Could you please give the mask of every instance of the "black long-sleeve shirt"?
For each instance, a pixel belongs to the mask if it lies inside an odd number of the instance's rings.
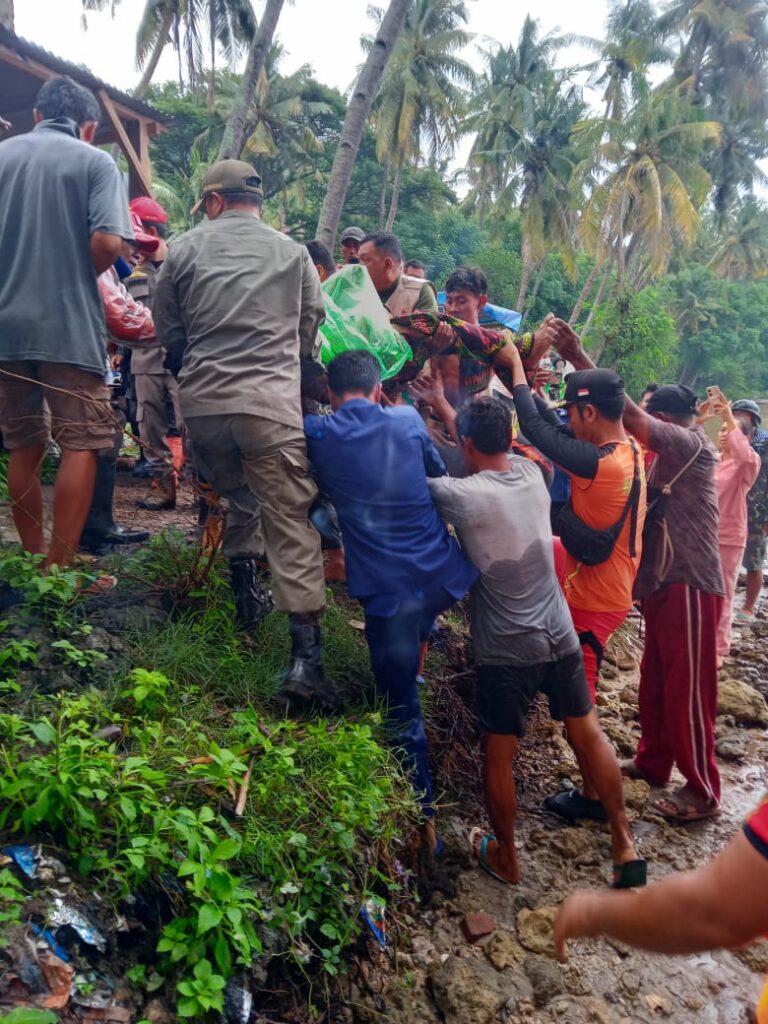
[[[570,430],[559,422],[553,411],[542,401],[534,396],[527,385],[517,385],[513,392],[515,406],[521,430],[531,444],[567,472],[577,477],[592,480],[596,477],[600,459],[614,451],[616,447],[615,443],[599,446],[575,438]]]

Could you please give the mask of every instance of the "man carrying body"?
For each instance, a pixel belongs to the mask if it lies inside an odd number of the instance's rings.
[[[747,497],[748,523],[748,536],[744,556],[744,566],[747,570],[746,581],[746,592],[744,606],[734,615],[737,622],[752,622],[762,589],[763,583],[763,570],[768,542],[768,432],[761,429],[761,419],[759,405],[751,400],[741,400],[733,403],[731,410],[737,421],[744,425],[751,446],[760,457],[761,467],[759,474]]]
[[[403,270],[404,262],[403,251],[397,236],[389,232],[380,231],[365,235],[361,240],[358,254],[360,263],[366,267],[382,303],[392,318],[422,311],[437,311],[438,307],[434,289],[430,282],[416,278],[408,277]]]
[[[208,219],[178,239],[170,249],[156,285],[154,313],[158,337],[173,361],[184,350],[179,378],[181,409],[198,465],[208,483],[230,503],[222,550],[229,559],[240,624],[251,628],[271,610],[271,600],[258,584],[256,557],[261,552],[260,519],[270,566],[276,608],[289,614],[293,659],[281,690],[287,698],[332,702],[332,687],[323,674],[319,617],[326,603],[319,536],[307,521],[317,490],[308,469],[300,403],[300,360],[318,354],[317,329],[324,315],[319,279],[305,248],[260,222],[263,194],[261,180],[253,168],[243,161],[223,160],[207,170],[196,210],[202,208]]]
[[[176,479],[172,453],[166,442],[168,430],[168,414],[166,410],[166,398],[170,401],[173,407],[177,430],[181,432],[183,426],[179,402],[178,384],[173,374],[164,367],[165,351],[161,346],[131,352],[131,371],[134,381],[142,450],[149,476],[158,484],[158,499],[137,501],[138,507],[152,511],[174,510],[176,503]],[[152,254],[143,258],[127,282],[128,289],[134,298],[151,308],[158,274],[166,257],[167,213],[159,203],[150,197],[142,196],[131,201],[129,210],[140,218],[144,230],[158,240],[158,249]]]
[[[569,549],[568,533],[562,515],[558,522],[564,550],[564,590],[575,628],[581,642],[588,685],[594,702],[602,655],[610,635],[624,622],[632,606],[633,586],[640,562],[646,502],[645,483],[638,446],[626,436],[622,421],[626,397],[622,380],[610,370],[593,370],[569,375],[565,395],[570,430],[563,427],[547,409],[534,401],[518,358],[513,394],[520,426],[528,441],[569,474],[571,489],[570,506],[563,511],[593,530],[607,530],[622,521],[614,546],[607,558],[597,564],[587,564]],[[606,809],[601,805],[587,765],[582,764],[583,792],[571,788],[545,800],[547,809],[569,819],[584,817],[605,820]]]
[[[497,398],[481,398],[463,406],[455,420],[469,476],[464,479],[441,478],[429,481],[430,491],[443,518],[457,529],[463,551],[481,572],[470,593],[470,615],[478,681],[479,718],[484,732],[486,802],[495,835],[477,836],[473,848],[481,866],[500,881],[516,884],[520,879],[514,841],[516,797],[513,767],[531,705],[540,691],[548,696],[552,717],[565,722],[570,739],[604,803],[611,826],[615,887],[645,885],[646,863],[637,858],[626,817],[620,771],[614,752],[601,731],[587,686],[578,639],[554,571],[552,537],[548,521],[549,497],[539,469],[528,459],[508,453],[512,422],[508,407]]]
[[[720,780],[714,752],[717,697],[717,632],[724,592],[718,545],[718,506],[715,450],[702,429],[694,424],[697,402],[694,392],[681,385],[663,385],[651,396],[645,413],[628,398],[624,415],[624,426],[631,435],[656,454],[648,481],[651,498],[641,561],[633,597],[641,602],[646,624],[646,641],[641,667],[639,698],[641,737],[635,758],[622,766],[626,775],[643,778],[653,785],[665,786],[676,763],[687,785],[654,805],[660,814],[675,824],[696,821],[719,814]],[[557,350],[579,370],[594,367],[570,326],[559,321],[553,326]],[[664,492],[663,505],[654,503]]]
[[[105,381],[106,330],[96,277],[113,264],[133,236],[118,168],[107,154],[91,146],[101,112],[94,95],[65,76],[47,80],[37,97],[34,131],[3,142],[0,148],[0,403],[0,431],[10,452],[8,479],[14,521],[25,550],[45,556],[44,566],[68,564],[73,558],[91,502],[99,449],[111,447],[115,426]],[[44,536],[40,468],[50,439],[43,403],[50,410],[50,433],[63,452],[54,492],[52,539],[48,548]]]
[[[320,485],[332,501],[340,521],[345,550],[349,595],[360,600],[365,610],[366,634],[378,692],[387,699],[396,742],[405,749],[428,818],[432,815],[432,793],[425,734],[417,686],[420,643],[426,640],[435,618],[466,593],[477,574],[465,559],[438,516],[427,486],[427,476],[442,475],[446,471],[415,408],[404,406],[382,409],[380,365],[372,355],[362,350],[345,352],[331,361],[327,370],[334,414],[326,417],[308,416],[305,420],[309,456]]]

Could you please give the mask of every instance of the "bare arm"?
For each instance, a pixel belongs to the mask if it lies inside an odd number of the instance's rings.
[[[428,404],[432,409],[436,417],[444,423],[453,440],[458,444],[459,440],[456,428],[456,410],[446,397],[442,380],[439,375],[432,377],[425,375],[421,375],[409,383],[409,391],[416,401]]]
[[[594,363],[584,349],[579,337],[567,323],[558,319],[554,319],[548,322],[551,326],[553,333],[553,343],[559,354],[573,365],[576,370],[584,370],[596,368]],[[651,418],[627,396],[623,420],[624,428],[642,443],[647,446],[649,442],[649,423]]]
[[[130,252],[130,248],[121,236],[96,230],[90,237],[90,249],[92,261],[97,277],[111,267],[120,256],[127,256]]]
[[[629,892],[581,892],[569,897],[561,906],[555,926],[555,942],[561,959],[567,958],[567,940],[579,937],[609,937],[644,950],[668,954],[684,954],[738,946],[750,942],[768,929],[768,860],[753,847],[741,831],[715,859],[694,871],[675,874],[645,889]]]

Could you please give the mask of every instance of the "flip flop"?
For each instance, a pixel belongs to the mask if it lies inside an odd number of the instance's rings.
[[[495,835],[486,833],[478,827],[474,827],[470,832],[469,838],[470,842],[470,851],[474,859],[478,861],[478,866],[486,873],[497,881],[505,885],[513,885],[514,883],[497,873],[487,862],[487,850],[488,844],[492,841],[496,841]]]
[[[755,614],[746,612],[742,609],[738,609],[734,614],[734,621],[736,621],[745,624],[749,624],[753,623],[755,619]]]
[[[574,821],[582,819],[604,822],[608,820],[608,816],[602,801],[586,798],[577,788],[564,790],[552,796],[546,797],[543,802],[544,810],[568,821]]]
[[[710,819],[719,816],[721,812],[720,806],[715,804],[702,811],[689,797],[676,793],[660,799],[651,804],[654,810],[670,823],[679,825],[693,823]]]
[[[81,576],[77,592],[81,596],[98,596],[107,593],[116,588],[118,581],[116,577],[108,574],[103,574],[93,575],[84,573]]]
[[[643,859],[637,859],[621,864],[613,864],[614,879],[612,885],[612,889],[631,889],[644,887],[647,883],[647,861]]]

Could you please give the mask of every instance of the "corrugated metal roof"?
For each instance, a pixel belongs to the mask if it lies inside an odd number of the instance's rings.
[[[141,116],[162,124],[170,123],[171,118],[145,103],[99,79],[88,70],[64,60],[33,43],[0,26],[0,45],[6,46],[21,57],[34,61],[61,75],[66,75],[95,92],[103,89],[111,98]]]

